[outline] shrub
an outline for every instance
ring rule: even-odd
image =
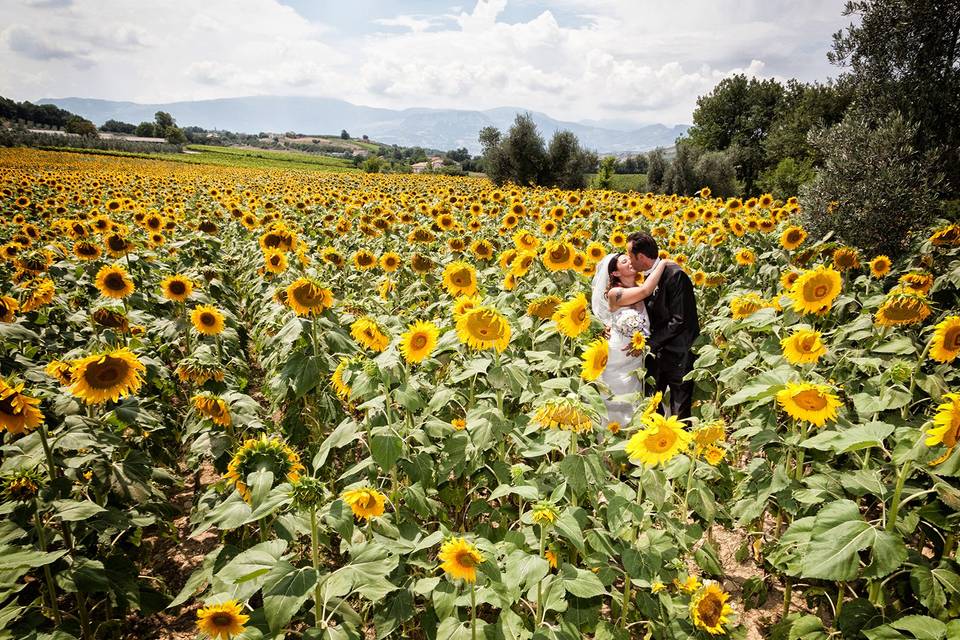
[[[811,134],[811,142],[825,159],[823,168],[816,178],[802,188],[800,194],[805,227],[817,237],[833,231],[834,237],[871,255],[883,253],[895,258],[909,247],[913,234],[922,232],[929,223],[934,210],[936,185],[943,179],[933,173],[933,156],[916,151],[911,142],[916,134],[916,125],[908,123],[899,115],[890,116],[880,122],[876,128],[871,128],[862,116],[850,112],[839,125]]]

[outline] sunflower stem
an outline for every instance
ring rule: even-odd
[[[471,581],[471,636],[472,640],[476,640],[476,590],[475,583]]]
[[[912,463],[908,459],[903,465],[897,479],[897,482],[891,502],[891,506],[887,515],[887,519],[885,525],[885,530],[890,533],[895,528],[899,509],[901,501],[901,496],[906,479],[912,469]]]
[[[542,587],[543,578],[538,581],[537,588],[537,603],[536,610],[535,625],[539,626],[541,621],[542,603],[543,598]],[[541,558],[544,557],[545,543],[545,527],[541,523],[540,528],[539,549]]]
[[[790,607],[792,596],[792,584],[789,577],[784,576],[784,582],[783,603],[781,619],[785,619],[789,614]]]
[[[624,584],[622,608],[620,626],[622,629],[626,629],[627,625],[627,618],[631,596],[631,579],[629,573],[624,573]]]
[[[49,595],[50,601],[50,607],[55,623],[59,626],[62,622],[60,612],[58,608],[56,586],[48,563],[43,567],[45,580]],[[47,546],[44,531],[40,519],[39,504],[38,500],[34,497],[34,520],[38,541],[38,546],[42,552],[47,552]]]
[[[685,523],[687,519],[688,505],[688,500],[696,467],[696,455],[689,457],[690,461],[685,489],[680,512],[680,517]]]
[[[908,417],[909,409],[912,404],[913,394],[916,387],[916,379],[922,367],[923,363],[926,359],[933,344],[933,337],[927,341],[925,348],[919,357],[919,358],[915,368],[911,375],[908,393],[910,400],[902,407],[901,414],[902,419],[906,419]]]
[[[314,588],[314,603],[315,601],[314,614],[315,626],[319,627],[321,620],[321,586],[319,582],[320,571],[319,568],[319,538],[316,511],[316,507],[311,507],[310,512],[312,559],[313,567],[318,580]]]
[[[837,628],[837,622],[840,618],[843,607],[846,583],[842,581],[838,583],[838,590],[836,598],[834,621],[834,628]]]

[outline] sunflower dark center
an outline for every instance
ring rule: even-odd
[[[186,286],[184,282],[176,280],[169,283],[169,290],[172,294],[177,295],[184,295],[186,292]]]
[[[216,323],[216,319],[213,314],[208,312],[205,312],[200,315],[200,322],[206,326],[214,326]]]
[[[116,291],[123,291],[126,287],[122,274],[115,272],[111,272],[105,277],[104,282],[105,285],[108,289]]]
[[[97,389],[107,389],[112,387],[125,378],[129,370],[129,365],[123,360],[107,357],[103,361],[93,363],[87,366],[84,378],[88,385]]]

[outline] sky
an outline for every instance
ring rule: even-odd
[[[833,33],[849,25],[840,0],[564,0],[549,2],[530,0],[389,1],[381,0],[0,0],[0,95],[19,100],[77,97],[156,103],[254,95],[324,96],[375,107],[485,109],[507,106],[536,110],[562,120],[614,124],[689,124],[698,95],[706,94],[723,78],[736,73],[765,78],[823,81],[842,72],[826,60]]]

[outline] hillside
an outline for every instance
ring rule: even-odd
[[[355,136],[366,135],[382,143],[443,149],[466,147],[474,154],[480,151],[477,136],[481,128],[491,125],[505,131],[513,121],[516,114],[527,110],[517,107],[505,107],[483,111],[421,108],[397,110],[368,107],[330,98],[257,96],[249,97],[156,104],[145,104],[81,98],[43,99],[40,104],[53,104],[89,119],[98,125],[110,119],[134,123],[152,120],[157,111],[168,111],[180,124],[253,133],[262,132],[335,133],[345,129]],[[557,130],[567,129],[575,133],[583,145],[602,153],[624,154],[645,151],[661,146],[669,146],[688,129],[687,125],[668,126],[657,124],[624,130],[558,120],[539,112],[531,113],[542,134],[548,138]]]

